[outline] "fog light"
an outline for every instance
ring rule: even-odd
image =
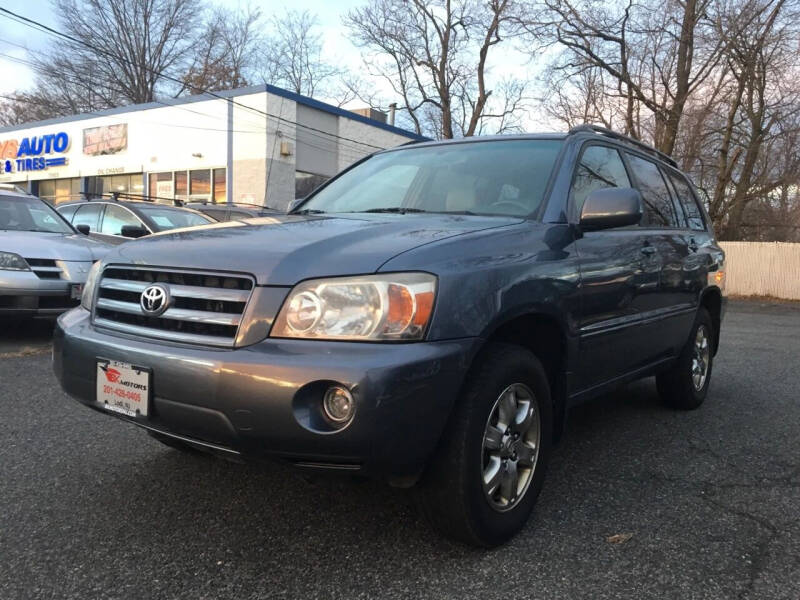
[[[349,421],[352,417],[355,407],[352,395],[346,388],[339,386],[331,386],[326,392],[323,399],[323,407],[326,417],[335,423],[340,424]]]

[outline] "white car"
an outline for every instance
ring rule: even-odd
[[[79,304],[83,285],[93,263],[103,257],[112,246],[92,239],[79,232],[44,201],[12,188],[0,187],[0,317],[9,316],[19,317],[57,315]]]

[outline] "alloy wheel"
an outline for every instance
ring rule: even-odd
[[[485,427],[482,450],[482,481],[484,493],[491,507],[500,512],[509,510],[518,504],[528,490],[536,467],[541,439],[541,422],[534,395],[529,387],[521,383],[515,383],[503,390],[494,403]]]
[[[691,370],[693,384],[696,391],[702,390],[705,384],[708,374],[710,354],[710,347],[706,325],[700,325],[697,330],[693,350]]]

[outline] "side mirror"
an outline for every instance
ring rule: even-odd
[[[640,192],[632,188],[607,188],[592,191],[585,200],[580,217],[580,227],[582,231],[593,231],[635,225],[641,221],[642,215],[642,198]]]
[[[144,227],[132,225],[124,225],[121,229],[121,236],[128,238],[139,238],[147,235],[150,233]]]
[[[90,229],[89,225],[85,224],[79,224],[74,227],[79,231],[79,232],[85,235],[89,235],[90,233]]]

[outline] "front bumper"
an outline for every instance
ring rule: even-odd
[[[33,271],[20,271],[0,270],[0,316],[56,316],[80,304],[80,299],[71,297],[74,286],[84,284],[92,262],[55,261],[61,270],[57,278],[41,278]]]
[[[181,437],[205,447],[251,459],[276,457],[309,467],[358,470],[368,474],[397,478],[413,477],[419,473],[434,450],[455,401],[478,340],[472,339],[406,344],[380,344],[269,339],[249,347],[229,350],[173,344],[106,333],[92,326],[88,312],[80,308],[60,316],[54,335],[53,368],[65,391],[83,404],[155,431]],[[133,418],[106,411],[96,400],[96,362],[99,357],[152,368],[150,416]],[[344,384],[352,391],[357,406],[354,420],[344,429],[334,432],[316,430],[308,415],[313,408],[315,390],[325,390],[328,381]]]

